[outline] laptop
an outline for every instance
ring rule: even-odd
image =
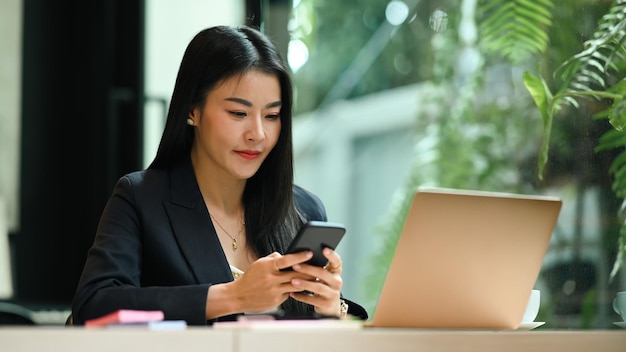
[[[414,195],[372,318],[364,324],[369,327],[397,327],[453,329],[516,329],[520,327],[523,314],[541,268],[562,204],[559,197],[438,188],[420,188]]]

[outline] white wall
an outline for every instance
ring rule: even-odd
[[[241,25],[245,23],[245,0],[178,0],[174,1],[154,0],[146,0],[145,74],[145,93],[147,97],[151,98],[165,99],[168,104],[172,93],[179,65],[187,45],[196,33],[205,28],[217,25]],[[144,166],[148,165],[154,157],[164,125],[164,114],[163,107],[153,101],[146,104],[145,113],[144,148]]]
[[[21,114],[21,41],[22,19],[22,0],[1,0],[0,5],[0,113],[0,198],[4,199],[6,207],[7,224],[10,230],[17,230],[19,214],[18,198],[19,192],[19,162]]]
[[[21,39],[22,17],[22,0],[1,0],[0,5],[0,123],[0,299],[12,297],[13,292],[8,237],[8,230],[17,231],[19,212],[19,162],[21,114]]]

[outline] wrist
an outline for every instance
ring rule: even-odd
[[[233,282],[228,283],[214,284],[210,286],[207,293],[206,310],[206,315],[207,319],[211,319],[243,311],[240,308],[241,304],[234,293],[233,287]]]

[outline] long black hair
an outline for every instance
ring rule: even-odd
[[[294,206],[293,197],[292,87],[290,75],[283,59],[275,44],[266,36],[257,29],[250,27],[215,26],[203,30],[196,34],[187,47],[181,62],[168,112],[165,128],[155,157],[148,168],[169,168],[189,157],[194,137],[194,129],[185,123],[192,108],[204,106],[208,92],[222,81],[252,70],[257,70],[276,76],[280,84],[282,105],[280,113],[281,129],[277,143],[255,175],[248,179],[243,196],[247,240],[257,256],[264,256],[274,251],[283,253],[295,233],[302,223],[302,218]],[[290,299],[282,307],[289,311],[311,311],[311,306],[300,304]]]

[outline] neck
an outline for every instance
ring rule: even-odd
[[[238,216],[243,213],[243,205],[242,201],[243,193],[246,184],[246,180],[237,179],[227,174],[220,168],[211,163],[202,161],[192,153],[192,163],[196,180],[204,200],[211,213],[224,217]]]

